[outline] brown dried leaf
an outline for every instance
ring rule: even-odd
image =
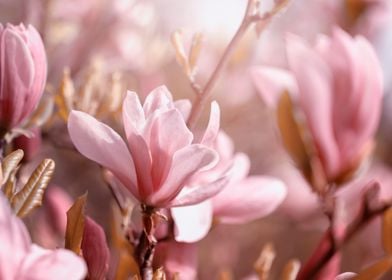
[[[218,279],[221,280],[231,280],[233,279],[233,275],[232,272],[227,269],[225,269],[219,272],[219,274]]]
[[[153,275],[153,280],[166,280],[166,275],[163,268],[162,267],[158,267],[160,268],[156,269]]]
[[[34,209],[42,205],[42,201],[44,192],[47,187],[50,180],[53,174],[55,168],[55,164],[53,160],[49,159],[44,159],[38,167],[34,171],[27,182],[24,186],[18,193],[13,196],[11,201],[11,205],[15,212],[19,217],[24,217],[30,213]]]
[[[371,279],[374,280],[378,279],[386,273],[392,266],[392,259],[390,256],[379,261],[362,271],[355,277],[354,276],[353,280],[367,280]]]
[[[203,35],[200,33],[196,33],[193,35],[191,47],[189,53],[189,66],[191,74],[194,75],[201,50],[203,39]]]
[[[45,95],[41,98],[41,99],[39,104],[33,115],[30,118],[27,124],[25,126],[24,124],[24,129],[29,129],[35,127],[39,127],[46,123],[52,115],[54,107],[54,101],[53,96]]]
[[[108,105],[108,111],[110,112],[114,112],[118,111],[122,104],[123,98],[123,85],[121,81],[122,76],[121,73],[116,72],[112,74],[110,84],[109,97],[110,95],[110,101]]]
[[[2,185],[7,182],[11,174],[17,167],[21,161],[24,155],[24,154],[23,150],[19,149],[15,151],[14,151],[8,155],[4,158],[1,164],[2,172],[2,178],[1,185]]]
[[[185,73],[189,77],[191,73],[191,69],[189,63],[187,55],[186,55],[183,43],[183,39],[182,34],[180,30],[176,30],[178,31],[173,32],[171,36],[171,40],[173,47],[174,47],[177,61],[182,68]]]
[[[291,259],[285,266],[281,277],[282,280],[295,280],[300,269],[300,261],[295,259]]]
[[[257,273],[260,280],[264,280],[268,279],[273,262],[275,258],[276,254],[274,247],[271,243],[267,243],[263,248],[259,256],[254,265],[254,268]]]
[[[271,12],[272,15],[276,15],[276,14],[281,12],[286,8],[290,1],[291,0],[279,0],[277,1],[275,0],[275,5]]]
[[[284,92],[281,97],[277,107],[277,119],[283,142],[286,149],[299,169],[309,176],[311,172],[310,161],[310,157],[301,133],[300,128],[296,119],[294,115],[294,106],[292,101],[288,92]]]
[[[382,238],[384,250],[390,257],[392,254],[392,207],[391,207],[386,211],[384,212],[383,219],[382,236]]]
[[[10,202],[15,192],[15,186],[16,182],[15,176],[16,170],[14,170],[9,177],[7,181],[3,186],[3,190],[4,194]]]
[[[69,113],[72,108],[72,105],[75,92],[75,88],[72,80],[70,76],[70,71],[67,67],[63,72],[63,77],[61,82],[60,87],[56,95],[54,100],[58,108],[58,113],[62,119],[66,122],[67,122]]]
[[[74,252],[79,255],[80,255],[82,239],[83,239],[85,220],[85,208],[87,197],[87,192],[85,194],[79,197],[67,212],[67,221],[65,239],[65,248],[70,250]]]
[[[116,273],[114,278],[115,280],[119,280],[128,279],[130,275],[133,275],[132,279],[140,279],[138,271],[134,272],[135,265],[133,257],[128,254],[129,253],[124,250],[120,250],[118,264],[116,269]]]
[[[133,256],[134,249],[130,242],[125,238],[125,231],[122,227],[121,222],[125,219],[116,205],[113,204],[112,207],[111,232],[112,243],[114,247],[118,249],[119,253],[119,259],[116,271],[116,275],[115,279],[127,279],[131,275],[139,275],[139,269],[136,261]],[[129,221],[129,215],[127,219]]]
[[[96,111],[98,108],[98,103],[95,94],[96,93],[94,85],[95,85],[95,77],[97,73],[95,73],[95,68],[92,68],[91,72],[88,75],[86,80],[83,84],[78,93],[78,98],[75,105],[79,110],[86,112],[90,114],[95,115]]]

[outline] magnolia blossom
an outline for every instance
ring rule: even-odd
[[[223,189],[216,195],[210,199],[199,204],[180,208],[176,207],[171,209],[171,214],[175,223],[175,240],[181,242],[195,242],[203,238],[207,234],[211,227],[213,218],[221,223],[228,224],[243,224],[265,216],[274,211],[284,199],[286,195],[286,189],[283,183],[279,180],[271,177],[263,176],[248,176],[250,165],[249,157],[242,153],[238,153],[234,154],[234,149],[232,141],[224,132],[220,132],[213,146],[218,153],[220,158],[219,164],[212,169],[204,172],[193,178],[189,185],[197,185],[201,186],[222,177],[225,172],[230,168],[229,178]]]
[[[11,211],[8,202],[2,194],[0,194],[0,279],[4,280],[29,279],[33,280],[58,279],[76,280],[83,279],[86,274],[86,266],[83,260],[72,252],[64,249],[50,250],[45,249],[32,243],[26,228],[20,219],[17,218]]]
[[[221,189],[221,185],[218,181],[186,193],[181,192],[185,184],[190,177],[201,170],[208,169],[215,165],[218,157],[215,151],[202,144],[193,143],[194,137],[192,132],[187,128],[185,120],[189,114],[190,104],[188,100],[173,101],[170,92],[163,86],[157,88],[150,93],[142,106],[136,93],[128,92],[123,104],[123,123],[127,141],[123,140],[114,130],[85,113],[77,111],[72,111],[68,123],[68,129],[72,140],[75,146],[83,155],[109,169],[140,203],[154,207],[171,207],[198,203],[216,194]],[[219,107],[213,102],[210,118],[210,122],[200,142],[205,142],[214,137],[216,129],[219,125]]]
[[[222,176],[230,167],[231,175],[223,190],[210,199],[195,205],[183,207],[175,207],[171,209],[171,216],[174,221],[174,236],[176,241],[165,243],[158,248],[158,260],[163,262],[166,270],[171,276],[178,271],[181,279],[195,279],[197,274],[197,247],[196,242],[205,237],[211,228],[213,219],[219,223],[230,224],[243,224],[268,215],[278,207],[286,196],[286,189],[283,183],[277,179],[265,176],[248,176],[250,166],[250,162],[247,156],[241,153],[234,154],[234,149],[232,141],[222,130],[212,145],[218,151],[220,158],[219,164],[212,169],[197,175],[190,183],[202,185]]]
[[[362,158],[369,150],[379,121],[382,95],[382,75],[380,66],[373,48],[365,38],[358,36],[353,38],[340,29],[335,28],[331,37],[323,36],[319,37],[315,46],[311,47],[298,37],[291,35],[287,37],[287,55],[289,70],[260,67],[253,69],[252,73],[255,83],[263,97],[268,95],[267,104],[277,104],[280,93],[286,90],[290,92],[292,98],[299,108],[305,118],[305,122],[325,174],[329,181],[332,181],[357,167]]]
[[[0,69],[0,129],[4,132],[18,125],[28,116],[32,113],[41,97],[43,92],[46,80],[47,66],[45,50],[40,36],[34,27],[30,25],[26,27],[22,24],[15,26],[8,23],[5,28],[0,24],[0,48],[1,52],[0,57],[1,64]]]

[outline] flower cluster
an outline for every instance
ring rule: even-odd
[[[386,0],[271,1],[269,6],[258,0],[248,0],[243,3],[200,1],[126,1],[1,0],[0,10],[0,280],[49,279],[129,279],[154,280],[177,279],[271,279],[280,274],[282,279],[378,279],[392,269],[392,197],[389,188],[392,176],[389,115],[391,75],[387,21],[392,14],[391,4]],[[251,27],[262,40],[256,41],[254,36],[244,36]],[[313,250],[307,243],[319,236],[319,243]],[[192,30],[202,22],[207,33]],[[234,18],[240,8],[244,10],[242,20]],[[190,30],[175,30],[186,22]],[[349,267],[344,260],[347,256],[352,260]],[[355,246],[344,247],[351,241]]]

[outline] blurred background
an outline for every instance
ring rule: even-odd
[[[250,275],[262,247],[270,241],[274,244],[277,255],[272,268],[272,279],[276,278],[289,259],[294,258],[304,261],[309,256],[327,225],[317,200],[300,173],[296,170],[282,146],[276,126],[275,114],[259,97],[249,75],[249,69],[254,65],[286,66],[285,47],[285,36],[289,33],[297,34],[312,43],[318,34],[329,34],[334,26],[338,25],[350,33],[367,37],[376,49],[384,71],[385,90],[382,120],[379,128],[376,151],[368,170],[341,192],[354,206],[367,179],[376,178],[381,181],[383,199],[392,198],[392,145],[392,51],[392,13],[390,0],[292,0],[286,9],[275,18],[261,35],[251,28],[239,44],[214,89],[213,99],[218,100],[222,110],[222,127],[234,141],[236,150],[247,153],[252,161],[251,174],[272,175],[282,179],[288,185],[288,197],[275,214],[261,220],[243,226],[216,226],[200,244],[199,252],[200,266],[199,279],[216,279],[222,270],[230,271],[236,279]],[[165,84],[176,98],[194,98],[194,94],[182,69],[177,62],[170,37],[173,31],[181,30],[186,49],[193,35],[199,31],[203,38],[196,79],[202,86],[206,82],[241,21],[248,1],[242,0],[159,0],[155,1],[121,0],[0,0],[0,22],[33,24],[39,31],[47,49],[49,69],[46,96],[57,97],[71,79],[76,100],[75,105],[115,127],[122,133],[119,112],[121,96],[127,89],[135,91],[142,97],[158,85]],[[74,150],[67,134],[66,124],[56,112],[38,134],[35,142],[31,139],[19,142],[36,157],[23,167],[27,174],[46,156],[56,161],[56,172],[52,182],[74,198],[88,191],[88,213],[110,233],[112,197],[102,178],[100,168]],[[380,221],[374,221],[344,248],[342,271],[356,271],[382,255],[380,240]],[[268,11],[273,5],[273,0],[261,0],[261,10]],[[40,211],[27,220],[34,232]],[[112,95],[109,106],[100,106],[107,103],[106,95],[109,91]],[[206,125],[204,119],[199,126]]]

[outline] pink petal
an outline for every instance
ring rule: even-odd
[[[213,211],[211,201],[207,200],[195,205],[183,207],[178,207],[171,208],[171,214],[175,224],[174,232],[176,241],[181,242],[191,243],[196,242],[200,240],[206,236],[210,229],[212,224]]]
[[[166,86],[159,86],[152,91],[150,92],[145,101],[143,107],[145,114],[146,118],[147,118],[153,114],[156,110],[166,110],[174,108],[174,106],[172,96]]]
[[[34,82],[34,62],[30,51],[25,41],[19,32],[14,28],[7,27],[2,33],[0,39],[0,69],[3,69],[0,73],[0,98],[2,107],[0,111],[2,125],[8,128],[17,125],[24,118],[25,114],[24,108],[26,99],[29,94]]]
[[[176,207],[189,205],[193,205],[199,203],[216,195],[226,186],[229,180],[229,175],[225,175],[210,183],[203,185],[198,185],[184,188],[178,195],[175,199],[168,204],[168,207]]]
[[[299,38],[292,35],[287,37],[287,54],[289,65],[295,76],[298,82],[299,92],[299,100],[306,117],[307,124],[312,134],[313,139],[318,150],[328,176],[334,176],[340,166],[338,149],[334,134],[332,123],[332,101],[331,74],[327,66],[320,56],[316,53]]]
[[[220,125],[220,109],[218,103],[215,101],[211,103],[211,109],[209,121],[207,127],[201,140],[200,143],[208,147],[212,147],[219,131]]]
[[[335,27],[332,38],[328,42],[321,52],[330,67],[334,77],[333,86],[334,86],[333,97],[333,124],[336,141],[341,152],[345,153],[346,150],[357,150],[357,131],[362,129],[355,126],[355,121],[357,117],[356,111],[363,98],[359,98],[363,89],[359,88],[361,82],[363,69],[360,64],[361,58],[352,38],[347,33]]]
[[[112,129],[108,126],[98,121],[94,118],[87,114],[82,112],[73,110],[70,115],[68,121],[68,129],[71,139],[78,151],[88,158],[96,162],[110,170],[131,192],[137,199],[139,195],[136,189],[136,175],[132,158],[125,143],[119,135]]]
[[[233,159],[233,166],[231,167],[230,174],[230,182],[237,182],[243,179],[248,175],[250,168],[250,162],[249,158],[246,154],[242,153],[236,153]]]
[[[273,67],[261,66],[263,67],[257,66],[259,67],[254,67],[250,70],[250,74],[254,84],[260,96],[267,106],[271,108],[276,108],[280,97],[282,93],[286,90],[290,93],[296,96],[298,90],[296,81],[292,74],[289,71]]]
[[[62,280],[76,280],[83,279],[87,272],[86,266],[82,258],[79,257],[69,250],[59,249],[53,251],[47,250],[33,244],[28,255],[24,260],[19,269],[19,273],[17,279],[42,280],[51,280],[55,279]]]
[[[356,275],[357,277],[357,274],[352,272],[347,272],[340,274],[334,279],[337,280],[347,280],[355,278]]]
[[[28,39],[27,43],[30,49],[32,57],[34,61],[34,82],[30,93],[27,97],[25,102],[24,113],[26,117],[29,114],[34,110],[42,96],[46,82],[47,72],[47,62],[45,48],[42,41],[41,37],[36,29],[32,25],[28,25],[26,32],[28,35]]]
[[[173,156],[177,151],[190,145],[193,139],[193,135],[187,127],[181,113],[175,109],[174,109],[158,114],[151,128],[151,134],[149,146],[151,152],[152,162],[152,175],[155,191],[162,185],[169,171]]]
[[[67,217],[66,213],[72,205],[72,201],[70,197],[64,190],[57,186],[53,185],[45,192],[45,207],[46,209],[45,214],[47,215],[47,219],[50,224],[54,230],[56,232],[64,236],[66,229]]]
[[[174,154],[169,172],[164,183],[160,189],[156,192],[151,200],[152,205],[158,206],[159,203],[162,206],[169,203],[173,199],[175,198],[184,186],[187,180],[195,173],[206,166],[216,162],[218,158],[216,152],[199,144],[192,144],[194,145],[187,146],[178,151]]]
[[[146,122],[143,109],[136,93],[128,91],[122,107],[123,123],[127,138],[129,149],[133,159],[136,171],[138,186],[138,190],[141,198],[147,198],[153,191],[153,185],[151,173],[152,163],[149,148],[143,136],[144,126]]]
[[[141,134],[143,124],[145,123],[145,117],[143,109],[137,94],[134,92],[128,91],[124,100],[122,109],[123,115],[124,128],[126,132],[127,137],[129,137],[129,134]]]
[[[229,136],[222,130],[220,130],[217,136],[214,148],[218,153],[221,161],[231,160],[233,156],[234,152],[234,146],[233,142]]]
[[[191,100],[186,99],[182,99],[180,100],[176,100],[174,103],[174,107],[178,110],[179,110],[182,115],[184,120],[187,120],[189,117],[191,111],[192,105],[190,101]]]
[[[179,242],[170,242],[160,243],[157,248],[157,252],[159,253],[160,257],[160,262],[168,273],[169,275],[169,280],[173,277],[175,273],[179,273],[179,279],[184,280],[195,280],[197,276],[197,267],[198,263],[197,244],[195,243],[177,243]]]
[[[216,196],[212,198],[214,209],[214,216],[217,216],[222,223],[234,224],[241,223],[246,223],[270,214],[279,206],[286,196],[286,189],[284,184],[280,181],[273,178],[258,176],[251,176],[235,184],[229,185],[225,188]]]
[[[356,40],[358,68],[359,69],[358,88],[353,97],[359,102],[352,112],[353,118],[347,129],[350,134],[341,140],[341,148],[340,146],[344,158],[349,161],[358,155],[365,144],[373,137],[378,126],[379,120],[381,113],[381,107],[383,87],[383,83],[381,67],[377,58],[375,52],[368,41],[361,37],[357,37]]]
[[[16,275],[19,266],[28,251],[31,244],[31,241],[26,228],[22,221],[15,216],[11,211],[8,200],[4,196],[2,192],[0,192],[0,265],[0,279],[16,279]]]
[[[89,279],[106,279],[109,267],[110,258],[110,254],[105,235],[105,233],[100,225],[99,225],[94,221],[91,218],[87,217],[84,230],[82,243],[81,246],[84,258],[87,264],[88,270],[88,275]]]

